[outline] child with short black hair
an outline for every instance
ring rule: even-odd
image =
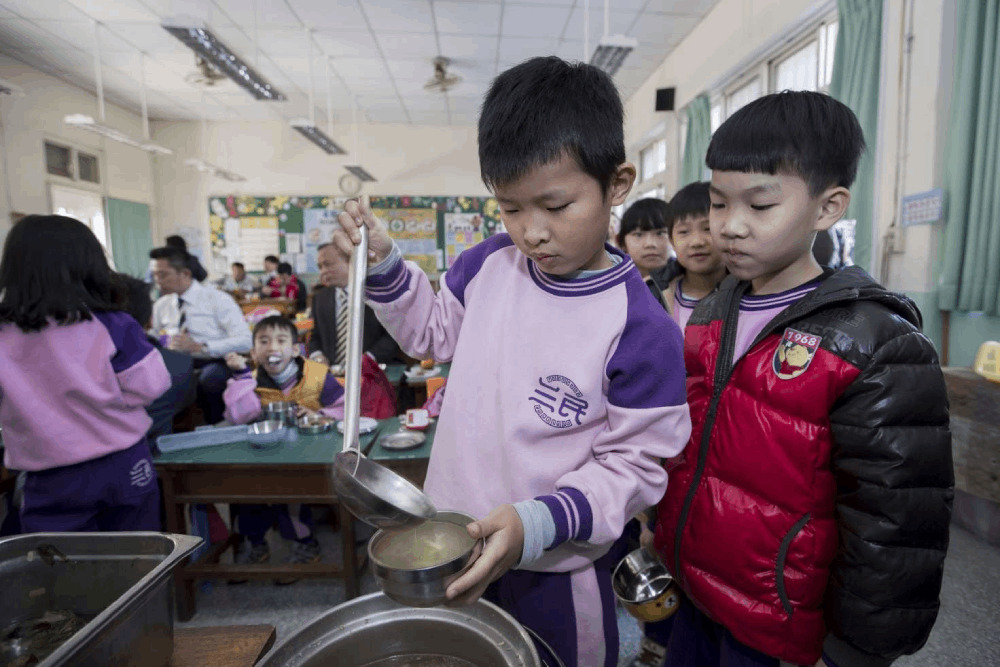
[[[726,275],[726,271],[719,248],[713,243],[709,227],[709,210],[711,202],[709,195],[709,182],[696,182],[687,185],[679,190],[670,201],[666,229],[683,273],[670,281],[665,290],[666,304],[674,320],[683,330],[699,301],[714,290]]]
[[[224,392],[225,416],[228,421],[239,424],[252,422],[261,416],[264,405],[278,401],[296,401],[300,415],[315,413],[338,419],[343,416],[343,388],[326,365],[299,357],[297,346],[298,332],[293,322],[284,316],[274,315],[265,318],[256,324],[253,331],[253,358],[258,367],[251,372],[245,359],[235,352],[226,355],[226,363],[234,373]],[[287,505],[237,505],[239,532],[246,538],[237,545],[236,562],[240,564],[267,562],[271,554],[265,538],[267,530],[277,521],[280,535],[294,543],[285,563],[316,563],[321,556],[318,542],[313,535],[311,513],[307,505],[302,505],[297,520],[292,518]],[[281,579],[278,584],[293,583],[295,579]]]
[[[666,285],[659,282],[656,277],[656,272],[664,267],[670,259],[669,246],[669,233],[667,227],[669,215],[669,207],[664,200],[653,198],[644,198],[635,202],[625,211],[617,237],[618,247],[629,254],[646,283],[657,300],[664,308],[668,308],[664,292]]]
[[[656,545],[686,597],[674,619],[666,665],[778,665],[779,660],[802,665],[885,665],[922,647],[935,620],[948,537],[953,485],[947,394],[933,345],[920,331],[921,316],[910,299],[887,291],[856,266],[836,272],[820,268],[810,251],[815,233],[834,224],[845,213],[864,140],[852,110],[823,93],[787,92],[761,98],[740,109],[715,132],[706,157],[712,171],[710,228],[731,275],[698,305],[685,330],[688,390],[695,430],[659,507]]]
[[[623,202],[635,178],[635,167],[625,161],[622,105],[612,80],[598,68],[549,57],[531,59],[497,76],[487,94],[479,121],[479,155],[483,179],[496,195],[507,234],[498,234],[462,253],[441,280],[437,296],[419,266],[405,261],[366,200],[347,202],[334,242],[347,255],[360,240],[360,225],[370,228],[367,300],[407,355],[453,362],[424,488],[438,508],[459,510],[480,518],[469,526],[470,536],[487,538],[483,554],[446,591],[451,604],[471,603],[484,594],[550,643],[565,665],[617,665],[618,636],[607,552],[629,518],[661,497],[668,478],[658,461],[680,452],[690,430],[679,330],[650,293],[630,258],[606,244],[611,207]]]
[[[136,320],[125,311],[126,291],[108,265],[104,250],[91,230],[79,220],[57,215],[29,215],[17,222],[7,236],[0,265],[0,424],[3,428],[6,468],[27,472],[21,514],[23,532],[133,531],[160,530],[159,495],[146,434],[152,422],[144,409],[169,388],[170,377],[162,359]]]

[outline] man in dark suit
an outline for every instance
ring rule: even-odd
[[[330,365],[343,364],[346,356],[347,305],[346,300],[346,288],[349,278],[349,264],[331,244],[324,244],[318,248],[318,265],[322,287],[314,292],[312,306],[314,328],[308,344],[309,358]],[[400,350],[398,345],[382,326],[372,310],[365,306],[363,349],[380,363],[389,363],[399,360]]]

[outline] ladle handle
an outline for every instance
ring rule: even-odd
[[[359,434],[361,395],[361,364],[363,351],[364,293],[366,280],[369,231],[366,225],[362,225],[360,229],[361,241],[355,248],[350,260],[348,294],[349,322],[345,374],[345,386],[343,452],[353,448],[360,451],[360,438]]]

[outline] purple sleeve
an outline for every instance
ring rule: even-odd
[[[678,326],[657,302],[643,282],[631,279],[626,282],[628,301],[627,320],[615,351],[608,364],[606,371],[609,380],[608,401],[615,406],[627,408],[654,408],[684,404],[686,400],[686,379],[683,357],[683,336]]]
[[[324,407],[330,406],[342,400],[344,393],[344,388],[336,379],[332,374],[328,372],[325,377],[324,383],[320,397],[320,404]]]
[[[128,314],[120,311],[94,312],[95,318],[102,323],[109,334],[116,349],[116,354],[111,360],[112,366],[115,373],[119,373],[136,364],[149,354],[154,348],[136,320]]]
[[[126,404],[148,406],[167,391],[171,382],[170,376],[162,357],[150,342],[136,320],[126,313],[117,311],[94,312],[95,319],[103,325],[109,336],[116,351],[110,360],[122,392],[122,397]]]
[[[445,282],[452,293],[461,304],[465,307],[465,289],[482,267],[486,259],[494,252],[513,245],[512,239],[506,234],[498,234],[462,252],[445,275]]]

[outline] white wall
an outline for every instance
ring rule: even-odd
[[[157,159],[156,171],[157,197],[161,210],[153,229],[154,243],[189,226],[203,231],[201,248],[204,257],[210,256],[208,236],[208,196],[235,194],[258,195],[341,195],[338,182],[344,172],[343,165],[358,164],[349,126],[336,128],[334,139],[349,152],[346,156],[329,156],[279,120],[262,122],[154,122],[152,132],[155,141],[174,150],[174,155]],[[437,127],[378,124],[359,127],[359,162],[379,181],[366,185],[364,192],[375,195],[488,195],[480,177],[475,127]],[[196,156],[245,176],[246,182],[233,183],[184,167],[183,160]]]
[[[6,165],[0,164],[3,182],[0,186],[0,238],[4,237],[11,224],[9,212],[13,211],[30,214],[51,212],[47,185],[52,182],[73,183],[65,179],[50,176],[45,172],[44,143],[46,139],[78,147],[100,157],[103,181],[98,190],[101,195],[155,205],[155,193],[150,155],[141,150],[107,140],[95,134],[65,126],[62,120],[66,114],[80,113],[98,117],[96,95],[31,68],[0,53],[0,76],[25,90],[25,97],[0,96],[0,118]],[[117,106],[106,103],[106,123],[135,137],[142,137],[141,116]],[[84,188],[92,188],[90,184],[79,184]]]

